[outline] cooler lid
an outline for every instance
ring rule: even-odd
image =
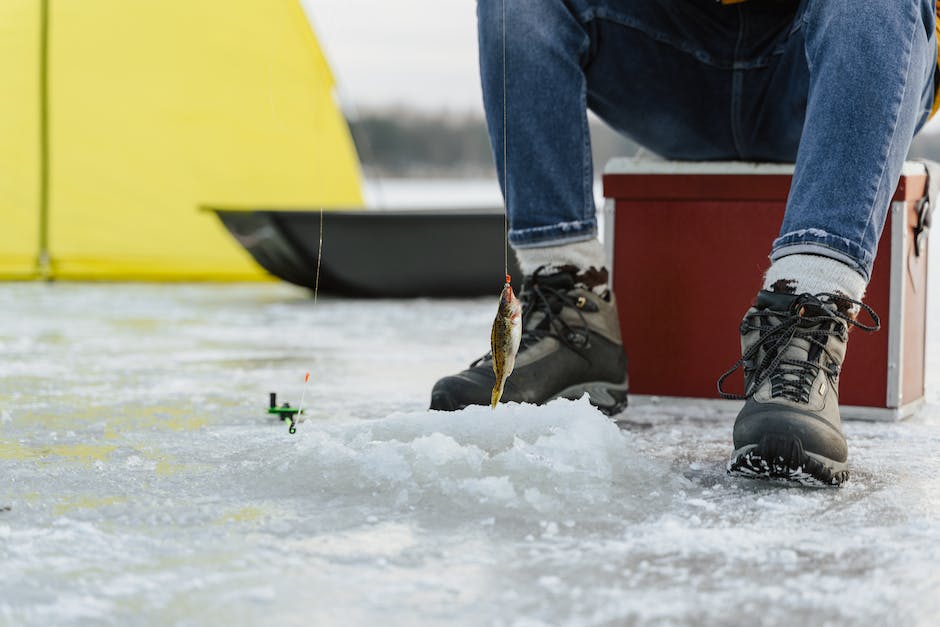
[[[604,196],[618,200],[755,200],[786,201],[795,165],[787,163],[763,163],[736,161],[674,161],[645,158],[614,158],[606,164],[603,179]],[[907,161],[902,168],[901,182],[893,200],[905,199],[911,192],[904,183],[907,177],[926,177],[926,169],[921,162]]]

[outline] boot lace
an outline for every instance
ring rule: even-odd
[[[841,295],[829,293],[810,294],[805,292],[795,299],[789,311],[758,310],[745,316],[741,326],[742,335],[752,331],[760,331],[760,339],[749,347],[738,361],[718,379],[718,392],[723,399],[747,400],[767,381],[771,381],[773,398],[783,398],[802,403],[809,403],[811,387],[821,369],[834,381],[840,373],[839,360],[833,357],[827,346],[830,336],[846,340],[849,324],[870,333],[880,329],[880,319],[868,305]],[[725,392],[723,382],[737,370],[743,367],[746,385],[745,395]],[[849,304],[858,306],[860,312],[865,311],[872,321],[871,325],[860,323],[855,317],[846,315],[838,307],[834,310],[825,309],[821,305],[834,302],[846,308]],[[795,340],[804,340],[809,346],[806,359],[786,356],[787,349]],[[756,362],[763,349],[763,358]]]
[[[547,337],[553,337],[581,356],[587,358],[586,350],[588,346],[588,324],[582,311],[584,303],[579,302],[580,297],[574,297],[568,293],[570,286],[566,288],[556,287],[547,282],[540,282],[545,276],[545,266],[541,266],[526,279],[519,297],[522,305],[522,318],[523,330],[519,350],[521,352]],[[578,314],[581,324],[573,326],[559,315],[563,307],[571,307]],[[527,322],[536,311],[541,313],[545,316],[535,327],[528,327]],[[492,352],[488,352],[471,364],[471,368],[492,359]]]

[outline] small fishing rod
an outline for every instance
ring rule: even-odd
[[[306,391],[310,376],[309,372],[307,372],[304,379],[304,387],[302,393],[300,402],[297,408],[292,408],[289,402],[285,402],[279,406],[277,403],[277,393],[273,392],[269,393],[269,401],[268,414],[276,415],[282,421],[290,421],[289,434],[296,434],[296,424],[303,421],[297,416],[304,414],[303,405]]]
[[[269,392],[269,406],[266,412],[271,415],[275,415],[282,421],[290,421],[289,434],[296,434],[296,424],[304,421],[300,416],[304,414],[303,406],[310,379],[310,372],[305,372],[304,383],[298,408],[291,407],[290,402],[285,402],[279,406],[277,402],[277,392]],[[314,293],[314,305],[316,306],[318,299],[318,290],[323,243],[324,213],[321,206],[320,213],[319,238]]]

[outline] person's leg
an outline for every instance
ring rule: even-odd
[[[603,251],[596,237],[592,163],[586,110],[589,104],[613,126],[664,154],[689,158],[731,157],[730,127],[716,111],[727,109],[727,74],[734,46],[736,12],[709,0],[480,0],[478,7],[481,76],[488,127],[509,217],[509,237],[526,277],[522,293],[524,334],[515,370],[507,382],[503,399],[541,403],[557,395],[578,396],[587,390],[594,403],[610,414],[619,411],[626,403],[626,367],[615,304],[608,287]],[[463,373],[440,380],[432,392],[432,409],[457,409],[470,404],[487,404],[494,376],[485,357]],[[503,182],[504,165],[509,179]]]
[[[478,1],[480,67],[485,109],[493,152],[510,219],[510,243],[518,249],[594,239],[596,233],[592,163],[587,118],[588,106],[615,128],[664,157],[687,159],[735,159],[729,112],[731,77],[739,10],[710,0],[497,0]],[[793,11],[780,19],[780,29],[787,29]],[[503,180],[504,164],[508,175],[508,185]]]
[[[774,143],[800,129],[795,174],[780,235],[774,244],[764,287],[741,325],[746,404],[734,422],[734,453],[728,470],[752,476],[775,477],[816,484],[839,485],[847,478],[847,446],[841,430],[838,402],[838,382],[850,326],[861,326],[855,316],[873,314],[860,302],[867,282],[890,201],[915,130],[926,121],[933,99],[933,78],[937,65],[934,0],[874,0],[864,3],[803,1],[793,34],[767,67],[754,69],[749,93],[748,103],[770,103],[761,108],[742,108],[742,136],[754,151],[778,148],[783,155],[788,147]],[[785,130],[768,134],[769,126]]]
[[[794,254],[822,255],[849,265],[867,282],[894,189],[915,131],[926,121],[933,99],[933,77],[937,68],[934,0],[871,0],[863,3],[829,0],[825,2],[807,2],[801,17],[803,51],[808,73],[805,120],[785,217],[770,257],[775,261]]]
[[[583,77],[578,61],[584,38],[584,31],[562,0],[479,0],[478,5],[478,22],[480,69],[487,124],[499,179],[509,215],[511,243],[515,246],[590,240],[596,235],[588,131],[583,96]],[[503,180],[504,167],[509,181]]]

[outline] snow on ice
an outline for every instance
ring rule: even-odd
[[[305,292],[285,286],[20,285],[0,286],[0,624],[464,624],[468,625],[733,624],[929,624],[940,612],[940,370],[936,328],[931,332],[929,405],[919,416],[899,424],[849,423],[852,480],[841,490],[784,489],[725,475],[733,416],[719,410],[664,404],[630,409],[621,429],[583,401],[556,401],[543,408],[515,404],[450,413],[426,411],[430,387],[438,376],[460,369],[485,350],[496,298],[465,301],[353,301],[322,298],[315,307]],[[305,402],[309,412],[295,435],[265,413],[268,391],[295,403],[308,370],[312,374]]]

